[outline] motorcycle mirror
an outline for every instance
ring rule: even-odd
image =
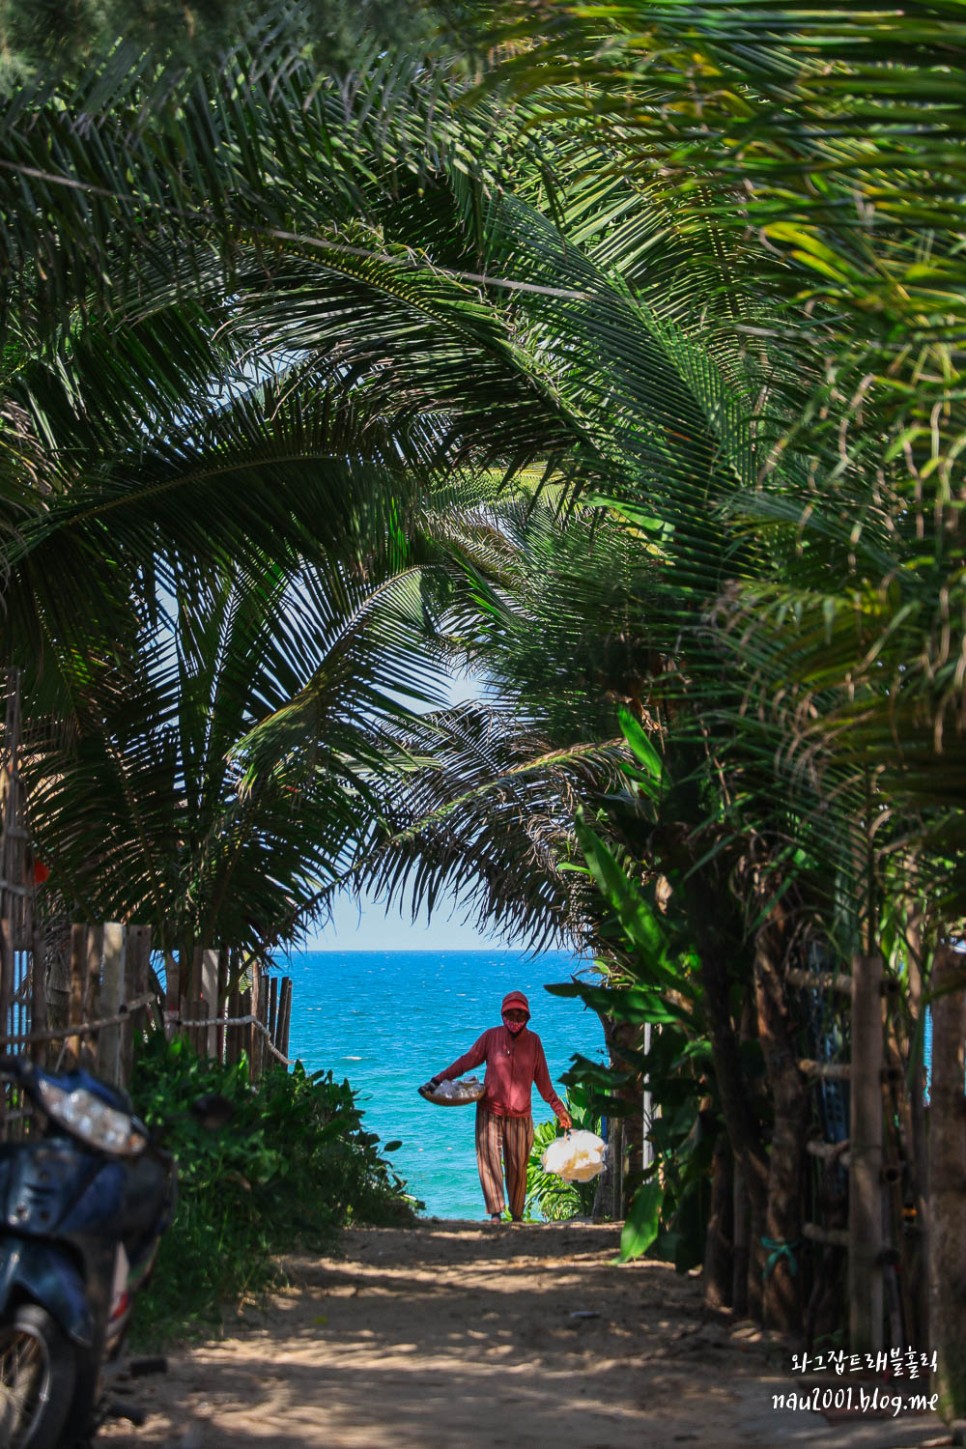
[[[217,1093],[207,1093],[196,1099],[191,1108],[191,1113],[203,1128],[210,1130],[217,1130],[226,1125],[234,1114],[235,1107],[227,1098]]]

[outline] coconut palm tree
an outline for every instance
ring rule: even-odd
[[[635,541],[646,600],[625,640],[607,617],[607,667],[575,687],[559,664],[538,704],[572,726],[591,699],[596,722],[616,657],[619,689],[668,760],[664,820],[631,831],[640,858],[674,873],[699,947],[719,1092],[731,1140],[766,1207],[762,1114],[747,1098],[734,997],[748,987],[751,962],[731,950],[777,934],[761,1015],[771,1022],[788,938],[781,900],[811,872],[803,906],[845,944],[874,910],[835,912],[857,873],[850,789],[867,776],[825,730],[821,773],[797,768],[790,724],[812,712],[835,723],[836,694],[853,683],[844,633],[839,677],[791,678],[798,715],[752,707],[786,682],[801,617],[806,655],[869,591],[892,586],[898,463],[908,442],[922,489],[947,472],[946,380],[925,382],[901,348],[911,294],[934,348],[945,325],[899,222],[869,231],[860,212],[881,182],[893,202],[907,182],[912,152],[890,131],[900,162],[858,135],[865,93],[845,59],[820,76],[807,47],[845,43],[826,16],[802,11],[776,68],[771,16],[751,2],[698,15],[707,63],[695,65],[683,50],[685,11],[631,6],[602,17],[551,5],[547,40],[509,63],[535,97],[508,109],[498,98],[469,98],[457,67],[373,53],[370,67],[331,77],[268,44],[187,85],[181,71],[130,76],[109,65],[66,105],[20,96],[7,113],[10,147],[0,179],[10,273],[21,279],[6,331],[56,398],[66,373],[73,400],[85,339],[161,338],[163,325],[193,326],[200,346],[225,350],[236,392],[267,368],[285,405],[276,410],[217,406],[219,390],[180,432],[181,376],[136,473],[116,449],[79,483],[68,453],[56,461],[71,481],[40,507],[23,478],[43,454],[41,382],[11,398],[12,417],[27,418],[9,474],[10,608],[37,637],[66,640],[77,610],[59,607],[51,579],[98,599],[100,637],[137,640],[142,619],[128,607],[146,569],[175,582],[231,557],[255,575],[265,566],[266,535],[283,570],[320,550],[344,559],[373,453],[398,490],[496,468],[505,477],[535,466],[566,509],[588,499]],[[450,537],[451,571],[484,599],[491,660],[528,700],[538,686],[532,586],[509,605],[499,564],[484,567]],[[318,748],[324,668],[244,744],[254,776],[307,778]],[[919,533],[936,545],[952,533],[952,514],[916,506],[902,523],[904,560],[926,607],[937,576],[904,550]],[[916,411],[939,401],[936,465],[916,460],[925,438],[895,401],[912,376]],[[876,665],[899,630],[873,630],[861,660],[870,709],[892,701]],[[902,40],[873,36],[872,100],[883,95]],[[595,108],[554,64],[558,39],[595,78]],[[928,96],[919,118],[933,155],[956,124]],[[384,530],[405,556],[413,539],[379,488]],[[821,832],[835,849],[834,868],[813,871],[811,845]],[[203,437],[218,465],[184,470],[182,458]],[[843,128],[842,156],[811,126],[815,114]],[[858,385],[873,362],[887,394],[881,407]],[[412,834],[411,820],[438,824],[438,810],[417,810],[388,835]],[[725,901],[738,925],[723,934],[707,906]],[[792,75],[806,102],[783,129]],[[859,194],[858,222],[846,235],[835,219]],[[944,173],[929,194],[935,216],[951,194]],[[770,176],[792,179],[794,218]],[[830,806],[823,784],[840,765],[842,789]],[[853,341],[838,321],[837,307],[862,324]],[[589,548],[579,524],[559,550]],[[90,562],[110,558],[107,595]],[[202,530],[183,506],[206,499]],[[735,156],[729,130],[757,138]],[[115,567],[105,521],[124,547]],[[573,633],[562,609],[556,639]],[[78,322],[64,331],[65,298]],[[203,361],[196,376],[226,376]],[[894,667],[904,689],[908,657]]]

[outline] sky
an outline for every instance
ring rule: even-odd
[[[345,893],[336,900],[332,919],[328,925],[311,933],[300,948],[306,950],[363,951],[470,950],[505,944],[497,934],[481,934],[473,924],[461,924],[462,910],[454,909],[451,898],[441,899],[429,923],[424,913],[411,923],[408,907],[401,912],[397,904],[388,907],[372,897],[364,896],[359,900]]]

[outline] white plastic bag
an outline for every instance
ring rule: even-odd
[[[436,1095],[455,1100],[477,1100],[481,1092],[482,1085],[476,1077],[468,1077],[461,1080],[443,1080],[436,1089]]]
[[[542,1154],[541,1163],[545,1170],[561,1177],[566,1181],[588,1181],[600,1175],[605,1165],[607,1148],[603,1140],[594,1133],[578,1129],[555,1139]]]

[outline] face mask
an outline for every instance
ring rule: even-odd
[[[505,1026],[512,1036],[516,1037],[524,1030],[527,1024],[527,1021],[517,1022],[510,1021],[504,1016],[503,1021]]]

